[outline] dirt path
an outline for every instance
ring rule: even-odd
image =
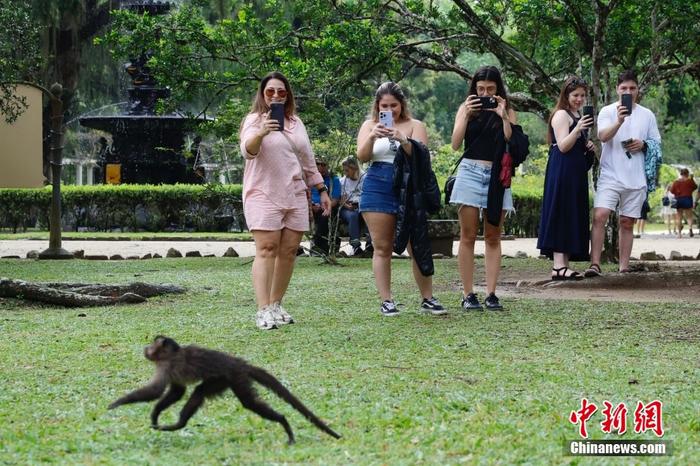
[[[598,301],[647,302],[672,302],[697,303],[700,307],[700,263],[683,261],[685,262],[657,262],[632,264],[639,268],[646,267],[649,271],[634,272],[629,274],[609,273],[602,277],[575,282],[552,282],[548,273],[523,274],[522,272],[503,270],[499,285],[499,295],[546,299],[577,299],[588,299]]]

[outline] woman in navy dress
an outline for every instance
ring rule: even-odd
[[[594,156],[594,147],[587,137],[588,129],[593,125],[593,119],[589,116],[581,117],[580,110],[585,102],[588,86],[584,81],[576,77],[570,77],[565,82],[556,105],[550,117],[547,139],[550,147],[545,179],[543,199],[537,246],[543,255],[553,259],[552,280],[582,280],[583,275],[569,268],[569,261],[589,261],[590,224],[589,207],[588,172],[592,165]]]

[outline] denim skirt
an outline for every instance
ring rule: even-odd
[[[459,165],[454,185],[450,200],[450,204],[459,204],[483,209],[487,208],[488,189],[491,177],[491,166],[483,165],[467,159],[463,159]],[[502,209],[509,212],[514,211],[511,189],[506,189],[504,193]]]
[[[394,171],[392,163],[384,162],[373,162],[365,173],[362,188],[362,192],[360,196],[359,207],[360,212],[377,212],[391,214],[397,214],[399,201],[393,190],[393,175]]]

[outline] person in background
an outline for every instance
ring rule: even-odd
[[[688,169],[684,168],[680,170],[680,177],[672,183],[671,192],[675,195],[676,205],[676,218],[677,222],[678,238],[682,238],[682,232],[683,226],[682,222],[684,217],[688,225],[690,238],[694,236],[693,228],[693,207],[694,209],[693,193],[698,187]]]
[[[330,252],[330,238],[334,236],[334,241],[337,249],[340,241],[336,234],[338,231],[332,231],[331,222],[333,215],[329,216],[324,215],[320,196],[316,187],[311,186],[311,207],[315,226],[314,229],[312,252],[320,253],[327,256]],[[327,162],[324,158],[316,156],[316,163],[319,173],[322,175],[324,184],[331,199],[331,203],[332,209],[336,209],[339,205],[341,197],[341,187],[339,178],[330,171]]]
[[[644,232],[646,223],[648,219],[648,215],[651,209],[648,200],[648,195],[642,206],[641,214],[640,218],[636,221],[637,234],[640,238]]]
[[[275,71],[265,76],[260,82],[249,113],[241,124],[240,135],[241,152],[245,158],[242,195],[246,222],[254,238],[256,252],[252,267],[252,279],[257,303],[256,324],[262,330],[276,329],[279,325],[293,323],[293,318],[282,306],[282,300],[287,290],[292,274],[297,252],[303,233],[309,229],[309,211],[306,188],[314,186],[320,191],[320,208],[324,216],[330,215],[331,202],[321,175],[317,169],[311,146],[304,124],[296,114],[295,103],[291,87],[285,76]],[[273,102],[284,103],[284,128],[281,132],[278,121],[270,118],[270,107]]]
[[[668,233],[669,235],[673,234],[677,234],[676,223],[675,201],[675,197],[670,190],[673,183],[667,183],[666,189],[662,198],[661,215],[662,218],[667,227]]]
[[[363,254],[360,238],[361,234],[362,218],[359,211],[359,204],[362,187],[363,174],[361,173],[359,165],[357,161],[354,157],[348,157],[342,162],[342,166],[344,175],[340,180],[341,190],[341,202],[340,217],[342,221],[348,225],[350,244],[353,250],[353,256],[359,256]],[[366,245],[368,249],[371,245],[371,240],[369,238]]]

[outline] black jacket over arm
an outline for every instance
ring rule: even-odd
[[[428,150],[422,143],[409,139],[413,147],[411,155],[406,154],[402,147],[398,152],[394,160],[394,189],[399,198],[399,207],[397,215],[394,245],[393,251],[398,254],[402,254],[410,240],[413,256],[422,275],[429,276],[434,275],[434,267],[427,223],[428,214],[436,212],[440,207],[440,193],[434,173],[431,168],[430,155]]]
[[[501,169],[501,159],[506,147],[506,142],[500,137],[496,142],[496,155],[493,161],[487,197],[487,207],[486,218],[489,224],[496,226],[500,225],[503,202],[503,198],[505,190],[500,181],[499,176]],[[509,152],[513,160],[513,171],[512,175],[514,175],[514,169],[524,161],[529,153],[529,138],[524,133],[521,126],[517,125],[511,124],[512,133],[509,143],[508,141]]]

